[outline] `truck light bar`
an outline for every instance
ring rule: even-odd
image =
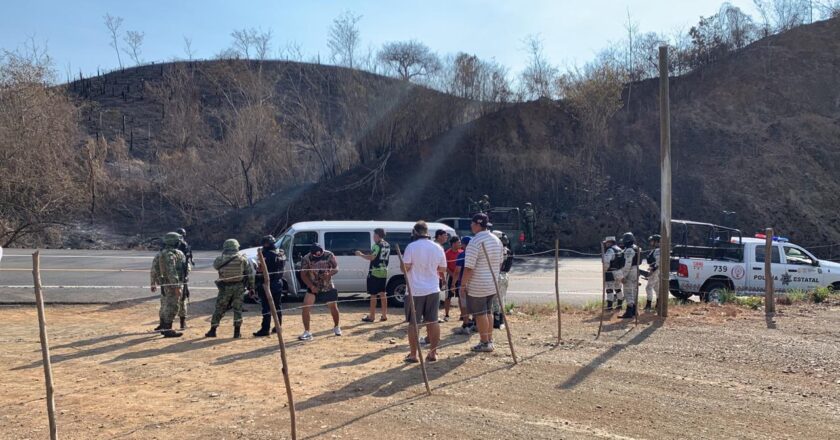
[[[777,236],[773,236],[771,241],[782,242],[789,242],[789,239],[785,237]],[[767,238],[766,234],[760,233],[756,233],[754,238],[761,239],[765,239]]]

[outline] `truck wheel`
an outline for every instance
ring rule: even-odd
[[[704,302],[718,302],[723,293],[728,290],[728,286],[725,282],[721,281],[710,281],[705,287],[704,291],[701,294],[701,300]]]
[[[693,295],[692,293],[688,292],[672,290],[670,293],[674,297],[683,301],[688,301]]]
[[[390,280],[387,286],[386,291],[388,295],[388,301],[391,306],[396,307],[404,307],[406,292],[406,284],[403,276],[396,276]]]

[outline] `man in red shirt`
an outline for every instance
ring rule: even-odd
[[[459,271],[456,265],[456,261],[458,257],[463,251],[459,237],[456,236],[449,239],[450,247],[445,253],[447,264],[448,279],[447,294],[444,304],[445,312],[444,321],[449,321],[449,313],[451,305],[451,299],[458,295],[456,281],[458,277]]]

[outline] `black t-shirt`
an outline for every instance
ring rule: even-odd
[[[269,279],[271,283],[277,282],[282,278],[282,274],[285,264],[285,255],[283,255],[276,249],[270,249],[262,248],[261,251],[266,262],[266,266],[269,273]],[[262,273],[259,276],[262,281]]]

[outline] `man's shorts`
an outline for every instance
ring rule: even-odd
[[[334,302],[338,300],[338,293],[337,289],[331,289],[322,291],[315,294],[316,298],[316,303],[323,303]],[[313,294],[312,292],[308,292],[308,294]]]
[[[387,279],[385,278],[374,277],[369,275],[367,278],[367,293],[370,295],[376,295],[381,293],[386,292]]]
[[[467,308],[470,314],[474,315],[488,315],[492,314],[493,302],[496,300],[494,295],[483,297],[479,297],[473,296],[468,293],[467,296]]]
[[[453,276],[448,279],[448,283],[447,298],[453,298],[459,295],[459,289],[455,286],[456,284]]]
[[[437,292],[429,295],[417,296],[413,298],[415,307],[416,318],[418,323],[438,323],[439,297],[441,293]],[[408,297],[405,297],[405,312],[406,320],[410,322],[411,318],[411,314],[409,305],[410,303]]]

